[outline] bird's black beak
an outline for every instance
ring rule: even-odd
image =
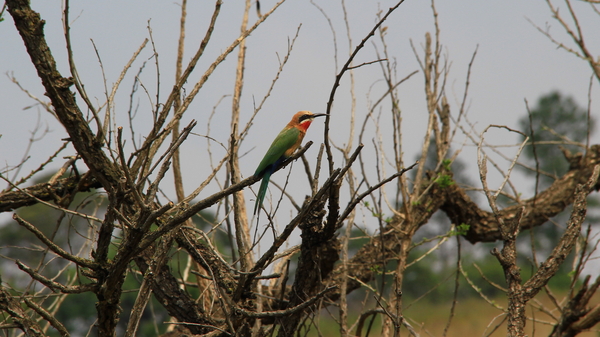
[[[321,114],[313,114],[312,117],[313,118],[324,116],[327,116],[327,114],[319,113]]]

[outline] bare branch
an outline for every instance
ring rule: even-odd
[[[67,252],[54,243],[44,235],[41,231],[31,224],[20,217],[16,214],[13,214],[13,219],[17,221],[17,223],[25,228],[31,232],[35,235],[51,250],[58,255],[70,261],[75,263],[80,266],[92,269],[98,268],[97,264],[90,260],[75,256]]]

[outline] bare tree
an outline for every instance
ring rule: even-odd
[[[101,102],[93,103],[78,73],[71,44],[68,0],[64,2],[63,19],[69,74],[61,74],[44,34],[44,21],[26,0],[6,0],[6,5],[50,101],[34,98],[61,123],[69,136],[52,157],[41,161],[39,169],[24,177],[1,175],[10,185],[0,193],[0,212],[13,212],[13,226],[20,226],[39,239],[35,246],[40,258],[35,262],[13,261],[28,278],[25,286],[0,283],[0,329],[11,335],[45,336],[57,333],[68,337],[71,333],[56,315],[66,298],[83,294],[94,294],[96,317],[89,329],[101,336],[140,335],[140,323],[152,298],[169,314],[169,335],[254,336],[300,336],[307,327],[319,330],[320,309],[331,311],[342,336],[369,335],[368,320],[377,315],[383,316],[382,336],[399,336],[402,330],[415,337],[423,329],[403,313],[403,287],[406,270],[455,236],[457,253],[454,297],[443,335],[451,328],[461,276],[476,289],[460,264],[461,243],[501,242],[503,247],[492,251],[505,275],[507,308],[499,308],[509,336],[524,336],[527,319],[535,326],[539,320],[527,315],[526,308],[539,292],[547,290],[559,312],[536,303],[536,309],[553,316],[551,336],[572,336],[593,328],[600,320],[600,307],[590,302],[600,285],[600,276],[594,282],[580,274],[600,240],[581,230],[585,219],[587,194],[599,189],[600,145],[583,144],[583,154],[565,153],[570,165],[569,171],[531,199],[521,199],[519,190],[510,179],[522,148],[533,145],[526,136],[504,170],[489,155],[499,150],[486,142],[485,135],[490,129],[518,132],[507,126],[490,125],[478,133],[465,116],[471,71],[477,52],[470,61],[461,102],[452,105],[445,93],[450,64],[443,52],[436,8],[432,1],[435,32],[426,34],[421,48],[411,44],[421,70],[398,76],[388,46],[385,21],[402,6],[403,0],[380,14],[372,29],[353,47],[347,17],[348,56],[334,78],[326,110],[324,142],[316,159],[303,156],[313,142],[309,142],[277,169],[281,169],[301,157],[312,192],[302,203],[293,201],[282,186],[282,197],[291,200],[297,210],[288,222],[276,210],[266,214],[267,226],[254,226],[246,208],[247,188],[261,179],[255,175],[244,179],[239,165],[240,147],[293,51],[295,39],[291,39],[272,84],[246,124],[242,124],[240,103],[246,68],[246,39],[281,6],[282,0],[263,13],[257,0],[258,19],[252,24],[249,19],[253,3],[246,0],[238,38],[214,58],[189,91],[184,90],[211,40],[222,2],[217,0],[206,32],[189,63],[183,63],[187,1],[181,3],[180,32],[174,84],[164,101],[157,96],[147,117],[153,123],[147,133],[135,128],[132,109],[128,112],[129,127],[116,126],[116,116],[126,114],[114,108],[115,95],[140,53],[152,43],[155,66],[160,69],[152,35],[139,46]],[[239,54],[232,94],[231,124],[224,157],[214,159],[210,146],[204,155],[212,170],[192,192],[186,191],[180,163],[181,148],[198,124],[195,120],[181,128],[181,119],[215,70],[234,50]],[[333,104],[342,80],[350,76],[350,96],[354,98],[353,70],[367,66],[378,65],[386,90],[369,99],[368,114],[357,116],[353,102],[348,139],[342,147],[330,138],[330,119],[336,113]],[[413,163],[403,156],[402,112],[399,94],[403,84],[418,73],[423,78],[427,119],[419,160]],[[538,262],[533,248],[532,276],[524,281],[517,261],[519,233],[540,225],[572,205],[571,217],[550,255]],[[451,166],[460,152],[450,147],[457,134],[464,134],[477,148],[481,190],[488,200],[487,207],[471,200],[466,187],[455,183]],[[60,214],[54,228],[82,220],[87,230],[76,245],[42,229],[49,220],[28,221],[16,211],[39,204]],[[576,29],[568,25],[550,1],[551,12],[577,44],[578,51],[552,40],[589,63],[598,78],[598,63],[586,45],[575,12],[567,1]],[[444,234],[426,241],[434,245],[422,256],[411,258],[408,254],[424,242],[415,241],[415,232],[427,225],[438,210],[453,224]],[[556,300],[546,286],[576,245],[573,283],[564,301]],[[77,151],[48,181],[23,187],[68,145]],[[77,197],[94,188],[98,199],[106,200],[106,206],[86,209]],[[367,44],[376,40],[377,60],[356,65],[355,58]],[[360,289],[367,295],[353,320],[348,295]],[[207,227],[199,227],[193,220],[215,204],[219,208]],[[174,172],[174,201],[162,194],[169,169]],[[365,241],[353,255],[349,251],[354,230],[363,231]],[[490,164],[502,175],[501,185],[495,188],[488,183],[488,168]],[[301,230],[301,244],[284,250],[295,228]],[[136,294],[130,312],[123,313],[122,300],[127,292]],[[274,237],[263,251],[256,248],[267,231]],[[359,223],[364,213],[377,230],[371,231]],[[384,140],[384,125],[391,126],[391,147]],[[502,194],[513,203],[503,208],[497,201]],[[220,187],[214,194],[202,193],[209,184]],[[138,286],[131,290],[126,284],[127,278],[135,278]],[[273,224],[284,221],[286,226],[278,233]],[[76,163],[82,163],[86,172],[78,172]],[[432,167],[427,166],[429,157],[436,158]],[[175,268],[174,261],[183,261],[181,268]],[[123,330],[119,330],[119,320],[125,319]],[[596,2],[588,1],[597,12]],[[341,153],[341,163],[334,160]]]

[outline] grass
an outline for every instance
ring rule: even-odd
[[[505,316],[502,311],[492,306],[486,302],[476,297],[460,299],[456,305],[454,317],[445,337],[460,337],[483,336],[497,337],[506,336],[506,327]],[[430,336],[441,337],[447,324],[451,306],[451,302],[435,303],[430,301],[422,300],[408,307],[404,312],[404,316],[420,336],[425,337]],[[526,310],[528,317],[535,316],[536,322],[527,320],[525,334],[530,337],[541,336],[548,336],[552,331],[554,319],[548,315],[528,305]],[[339,328],[336,322],[325,312],[313,323],[319,325],[319,331],[313,326],[307,336],[340,336]],[[552,313],[556,316],[560,315],[546,294],[540,294],[535,298],[549,309],[554,309]],[[369,336],[376,337],[380,335],[381,329],[380,319],[376,319]],[[595,331],[582,332],[578,337],[600,337],[600,327],[597,326]],[[495,303],[506,309],[506,299],[498,298]],[[400,336],[411,336],[406,329],[402,328]],[[596,296],[590,303],[594,304],[600,302],[600,296]],[[357,319],[356,315],[350,319],[349,325],[353,324]],[[365,337],[366,325],[361,337]],[[405,307],[409,304],[411,300],[406,300]],[[559,301],[565,296],[558,296]]]

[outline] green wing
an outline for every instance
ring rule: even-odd
[[[296,128],[288,128],[290,129],[285,129],[280,132],[271,145],[255,172],[255,175],[259,175],[270,165],[274,164],[283,157],[286,151],[295,145],[300,135],[300,131]]]

